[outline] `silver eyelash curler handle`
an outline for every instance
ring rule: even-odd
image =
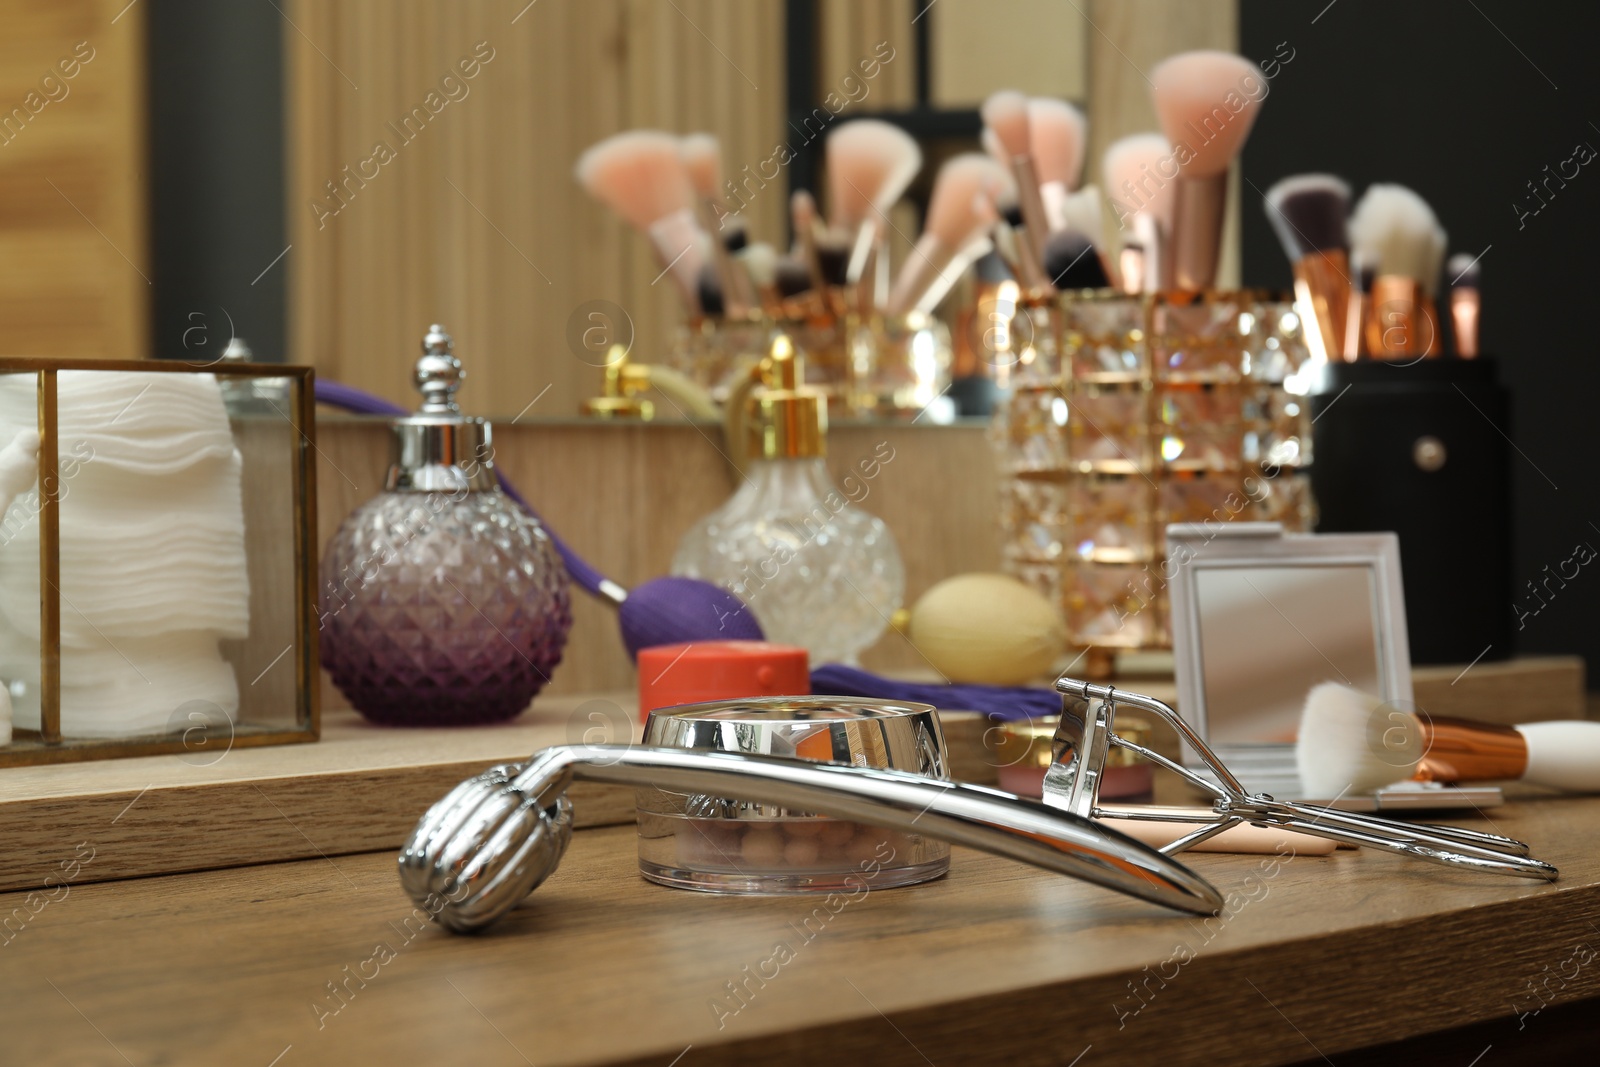
[[[1064,676],[1058,679],[1054,687],[1068,698],[1083,701],[1093,709],[1082,715],[1065,706],[1053,742],[1054,763],[1045,773],[1044,803],[1087,817],[1153,818],[1136,810],[1105,808],[1098,803],[1098,784],[1107,749],[1113,744],[1132,749],[1216,797],[1211,823],[1162,848],[1169,856],[1241,822],[1279,827],[1350,844],[1379,848],[1445,865],[1482,872],[1553,881],[1560,877],[1556,867],[1531,858],[1528,845],[1503,836],[1469,829],[1406,823],[1314,805],[1279,802],[1267,795],[1251,795],[1172,707],[1152,697]],[[1122,704],[1136,707],[1172,725],[1217,778],[1215,783],[1148,749],[1114,736],[1115,706]]]
[[[1185,912],[1214,915],[1224,900],[1212,885],[1179,862],[1115,831],[1002,791],[892,771],[774,757],[644,746],[578,745],[541,749],[524,765],[501,765],[461,784],[425,814],[399,855],[400,880],[409,896],[451,930],[465,932],[486,927],[505,915],[555,870],[571,836],[571,806],[564,794],[572,781],[583,780],[711,794],[751,802],[766,802],[887,828],[918,833],[1025,862]]]

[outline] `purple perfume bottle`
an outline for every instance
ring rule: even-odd
[[[368,720],[387,725],[462,725],[508,720],[520,714],[548,680],[562,653],[571,624],[568,575],[543,526],[501,491],[493,468],[492,427],[482,419],[464,417],[453,396],[465,376],[449,335],[434,324],[427,335],[413,376],[424,402],[416,414],[395,420],[391,463],[384,492],[349,515],[329,543],[322,558],[319,615],[322,663],[340,690]]]

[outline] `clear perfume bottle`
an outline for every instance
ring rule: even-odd
[[[743,483],[728,502],[687,532],[671,565],[674,574],[713,582],[735,593],[751,608],[769,641],[806,647],[812,662],[855,662],[859,653],[880,638],[904,596],[904,568],[894,538],[884,523],[853,504],[870,491],[870,480],[852,479],[855,489],[849,496],[834,485],[825,465],[826,397],[805,385],[801,361],[782,334],[760,367],[760,383],[745,398],[729,398],[740,410],[751,456]],[[884,456],[864,457],[862,474],[879,469]]]
[[[437,324],[428,333],[413,377],[425,401],[416,414],[395,420],[392,459],[385,492],[350,514],[328,544],[322,561],[319,612],[322,664],[355,708],[374,722],[398,725],[452,725],[501,721],[518,716],[544,685],[561,657],[571,623],[568,575],[543,526],[500,490],[493,467],[492,427],[482,419],[463,417],[454,397],[464,375],[448,334]]]

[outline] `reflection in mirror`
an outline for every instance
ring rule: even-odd
[[[1194,576],[1200,605],[1200,642],[1210,739],[1213,744],[1293,742],[1307,691],[1321,681],[1337,681],[1366,693],[1381,692],[1372,570],[1364,566],[1267,566],[1206,569]]]

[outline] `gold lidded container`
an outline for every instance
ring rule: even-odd
[[[644,787],[637,795],[640,871],[646,879],[668,886],[723,894],[848,893],[910,885],[942,876],[949,869],[950,845],[917,833],[890,830],[764,804]],[[945,742],[935,710],[928,705],[858,698],[793,696],[726,701],[662,709],[652,712],[645,726],[643,744],[706,751],[769,755],[910,772],[941,780],[949,780]]]

